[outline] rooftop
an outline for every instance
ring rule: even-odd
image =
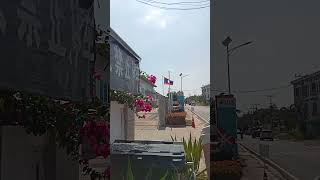
[[[320,76],[320,71],[318,71],[313,73],[312,73],[298,78],[292,81],[291,80],[291,84],[295,84],[300,82],[303,81],[310,79],[315,77]]]
[[[141,75],[140,74],[140,79],[144,81],[150,85],[154,87],[158,87],[157,86],[151,83],[145,76]]]
[[[139,60],[140,63],[141,59],[137,54],[123,39],[110,27],[110,36],[114,38],[119,43],[130,53],[138,60]]]
[[[210,84],[206,84],[208,85],[204,85],[200,88],[206,88],[210,87]]]

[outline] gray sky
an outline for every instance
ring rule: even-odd
[[[231,83],[231,89],[236,90],[255,90],[286,86],[294,79],[294,73],[308,74],[320,69],[319,51],[320,35],[320,13],[319,9],[320,5],[320,1],[314,0],[305,1],[293,0],[270,0],[266,1],[258,0],[217,0],[213,9],[213,41],[211,41],[213,61],[211,70],[212,88],[217,89],[227,90],[227,70],[225,49],[221,42],[226,36],[230,36],[233,40],[231,46],[240,44],[250,40],[255,42],[251,45],[239,49],[235,54],[230,57]],[[265,95],[275,95],[273,101],[280,106],[293,103],[293,89],[290,87],[277,90],[254,93],[236,94],[238,108],[245,111],[252,104],[260,104],[264,106],[269,102]]]
[[[168,76],[168,70],[172,70],[172,79],[174,83],[173,89],[180,90],[180,73],[191,75],[183,79],[183,88],[187,95],[196,93],[201,94],[201,86],[210,83],[210,8],[192,11],[168,11],[155,8],[139,3],[134,0],[111,0],[111,26],[136,52],[142,59],[140,66],[142,70],[150,74],[154,74],[158,78],[156,90],[162,94],[162,75]],[[169,0],[164,2],[174,2]],[[168,91],[165,87],[165,93]]]

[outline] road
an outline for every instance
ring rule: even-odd
[[[313,180],[320,175],[320,141],[313,141],[295,142],[287,140],[277,140],[273,141],[268,141],[270,142],[264,141],[260,143],[265,143],[269,144],[270,149],[269,150],[269,155],[271,160],[290,173],[299,179],[304,180]],[[248,147],[257,152],[259,147],[260,140],[252,138],[248,136],[244,136],[244,140],[240,141],[241,142]]]
[[[193,106],[194,108],[194,113],[195,113],[206,120],[208,123],[210,119],[210,107],[208,106]],[[189,109],[191,109],[191,106],[187,105],[186,107]]]

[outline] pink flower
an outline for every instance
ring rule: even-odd
[[[157,79],[154,75],[150,75],[149,74],[148,79],[152,84],[155,84],[156,83],[156,79]]]
[[[149,104],[145,104],[144,111],[149,112],[152,110],[152,106]]]
[[[147,98],[148,100],[152,100],[154,98],[150,95],[148,95]]]
[[[138,99],[137,101],[136,99],[136,106],[141,107],[143,107],[145,103],[146,102],[142,99]]]

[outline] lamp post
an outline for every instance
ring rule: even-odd
[[[183,74],[181,72],[179,76],[181,77],[181,93],[182,91],[182,79],[185,77],[189,76],[189,74],[183,76]]]
[[[228,76],[228,93],[231,94],[230,78],[230,67],[229,58],[231,53],[237,49],[243,46],[244,46],[248,45],[252,43],[252,41],[249,41],[245,43],[241,44],[230,49],[229,50],[229,45],[232,41],[232,39],[228,36],[223,42],[222,40],[222,44],[226,47],[227,58],[227,62]]]

